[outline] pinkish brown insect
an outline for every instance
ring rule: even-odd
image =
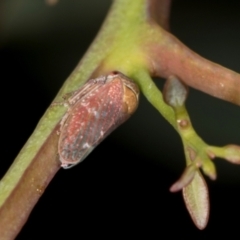
[[[139,91],[138,86],[125,76],[120,73],[115,73],[114,73],[94,79],[89,80],[82,88],[72,94],[72,96],[67,99],[68,110],[61,122],[60,134],[58,147],[58,151],[62,165],[62,167],[66,169],[74,166],[85,159],[88,154],[109,134],[122,123],[127,120],[136,109],[138,105]]]

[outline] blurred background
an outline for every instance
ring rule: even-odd
[[[131,119],[120,127],[93,151],[89,157],[76,167],[70,170],[60,170],[48,187],[33,211],[17,239],[41,239],[46,236],[63,236],[67,239],[81,238],[85,239],[84,235],[111,238],[127,235],[137,237],[147,234],[147,239],[160,238],[164,233],[168,236],[192,236],[196,239],[215,236],[225,233],[238,234],[239,223],[234,220],[240,215],[240,166],[231,164],[219,159],[215,160],[218,173],[218,180],[213,182],[206,179],[210,192],[211,210],[209,224],[204,231],[197,230],[185,208],[181,193],[172,194],[168,190],[172,183],[178,179],[185,166],[184,154],[179,136],[154,108],[141,96],[140,105],[137,111]],[[0,76],[4,92],[1,96],[3,139],[0,175],[2,177],[34,129],[39,120],[65,80],[81,58],[94,38],[105,16],[112,1],[108,0],[61,0],[54,6],[47,5],[44,0],[0,0]],[[200,55],[240,73],[240,1],[208,0],[197,1],[183,0],[173,0],[171,15],[171,31],[185,44]],[[186,104],[195,129],[204,140],[210,144],[222,146],[231,143],[240,144],[239,120],[240,116],[239,107],[192,89]],[[164,79],[155,79],[160,89],[164,83]]]

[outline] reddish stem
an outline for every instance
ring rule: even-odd
[[[2,206],[0,210],[0,230],[1,234],[0,239],[14,239],[21,229],[27,220],[33,208],[56,173],[60,168],[60,161],[58,161],[57,149],[58,137],[56,128],[52,133],[30,164],[15,187]]]
[[[240,105],[240,74],[226,68],[201,57],[188,48],[175,37],[162,29],[161,31],[164,31],[164,43],[150,45],[148,51],[148,56],[151,55],[152,63],[152,70],[151,75],[166,78],[171,75],[175,75],[188,85],[218,98]]]
[[[169,30],[169,21],[171,4],[171,0],[148,0],[147,3],[147,10],[149,14],[149,18],[151,19],[151,18],[162,27],[167,30]]]

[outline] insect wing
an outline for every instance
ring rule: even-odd
[[[82,99],[74,104],[69,113],[62,127],[59,144],[60,159],[62,163],[62,168],[69,168],[75,165],[84,159],[93,149],[99,143],[113,130],[123,121],[122,116],[123,83],[120,78],[117,78],[105,83],[101,81],[92,86],[91,91],[87,91]]]
[[[85,84],[78,90],[74,92],[70,96],[68,100],[68,103],[71,105],[75,104],[78,101],[82,99],[89,94],[90,94],[100,87],[100,86],[104,84],[106,80],[106,77],[103,76],[96,79],[92,79],[90,80]]]

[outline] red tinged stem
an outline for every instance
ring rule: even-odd
[[[150,0],[148,1],[147,2],[147,9],[149,14],[149,18],[154,20],[157,23],[163,28],[167,30],[169,30],[169,21],[171,5],[171,0]]]
[[[52,179],[60,168],[59,156],[56,154],[57,150],[57,140],[59,136],[56,133],[59,126],[57,126],[36,155],[28,167],[23,174],[15,187],[11,193],[1,207],[0,212],[0,239],[14,239],[21,229],[27,220],[34,206],[44,192],[46,188]]]
[[[201,57],[188,48],[175,37],[162,29],[164,32],[164,43],[156,44],[149,46],[148,54],[151,54],[152,64],[152,70],[151,75],[166,78],[171,75],[175,75],[188,85],[194,88],[202,91],[213,96],[230,102],[235,104],[240,105],[240,74],[226,68]]]

